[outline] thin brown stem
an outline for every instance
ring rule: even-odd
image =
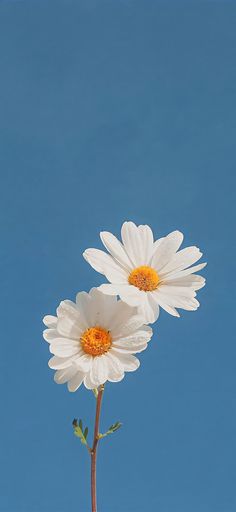
[[[95,421],[94,434],[93,445],[91,451],[91,498],[92,512],[97,512],[96,486],[96,467],[97,453],[97,449],[99,438],[99,425],[101,409],[102,398],[104,390],[104,385],[103,385],[98,388],[98,394],[96,404],[96,412]]]

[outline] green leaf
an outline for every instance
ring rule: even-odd
[[[118,430],[121,426],[122,424],[119,422],[117,422],[117,423],[113,425],[112,431],[114,432]]]
[[[81,438],[82,436],[83,438],[83,433],[80,427],[78,425],[74,428],[74,432],[76,436]]]
[[[82,421],[80,418],[79,423],[75,418],[73,421],[74,434],[78,437],[80,438],[81,443],[87,445],[87,440],[86,440],[88,432],[88,427],[86,427],[84,432],[83,433],[82,426]]]
[[[97,388],[92,389],[93,392],[96,399],[98,396],[98,392]]]
[[[112,424],[106,432],[102,434],[99,434],[99,438],[103,438],[106,437],[106,436],[111,434],[118,430],[122,425],[123,424],[119,422],[115,422],[117,423]]]
[[[108,431],[114,432],[120,428],[122,424],[119,422],[117,422],[113,424],[109,427]]]

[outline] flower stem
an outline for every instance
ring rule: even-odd
[[[96,412],[95,421],[94,434],[93,445],[91,451],[91,500],[92,512],[97,512],[96,486],[96,467],[97,453],[97,449],[99,438],[99,425],[101,409],[102,398],[104,390],[104,385],[103,385],[98,388],[98,393],[96,401]]]

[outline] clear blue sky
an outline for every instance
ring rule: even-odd
[[[120,383],[106,386],[102,416],[102,430],[118,419],[124,423],[122,429],[111,438],[104,440],[99,449],[99,512],[236,512],[236,447],[235,370],[235,260],[234,219],[235,189],[236,3],[228,1],[178,1],[0,0],[0,57],[1,287],[1,437],[0,512],[89,512],[89,459],[86,451],[72,433],[71,420],[81,415],[90,426],[93,420],[94,398],[85,388],[74,394],[53,382],[53,373],[47,366],[49,356],[47,344],[42,340],[42,316],[53,312],[61,299],[75,297],[76,292],[103,283],[103,278],[89,267],[80,254],[88,247],[101,247],[98,236],[100,230],[109,230],[118,235],[123,220],[150,224],[158,237],[178,228],[185,233],[185,245],[196,244],[203,249],[209,264],[203,273],[207,278],[207,287],[199,292],[201,307],[196,313],[184,312],[179,320],[162,311],[150,348],[141,355],[142,367]]]

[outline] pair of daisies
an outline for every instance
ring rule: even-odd
[[[50,352],[54,355],[49,361],[49,367],[56,370],[54,379],[59,385],[67,382],[69,391],[75,392],[83,382],[86,388],[94,389],[108,381],[115,382],[122,380],[126,371],[134,371],[139,367],[140,363],[135,354],[145,350],[152,335],[152,329],[147,324],[157,321],[160,306],[173,316],[179,316],[177,309],[196,310],[200,304],[196,299],[196,291],[204,286],[206,279],[194,273],[205,267],[206,263],[194,265],[203,255],[195,245],[179,250],[183,240],[183,234],[177,230],[154,242],[152,229],[146,225],[137,226],[132,222],[124,222],[121,231],[122,243],[110,232],[100,232],[101,240],[109,253],[96,249],[87,249],[83,255],[87,262],[97,271],[104,275],[109,282],[91,290],[89,293],[81,292],[77,294],[75,303],[69,300],[62,301],[57,309],[56,316],[46,315],[43,320],[47,328],[44,332],[44,338],[50,345]]]

